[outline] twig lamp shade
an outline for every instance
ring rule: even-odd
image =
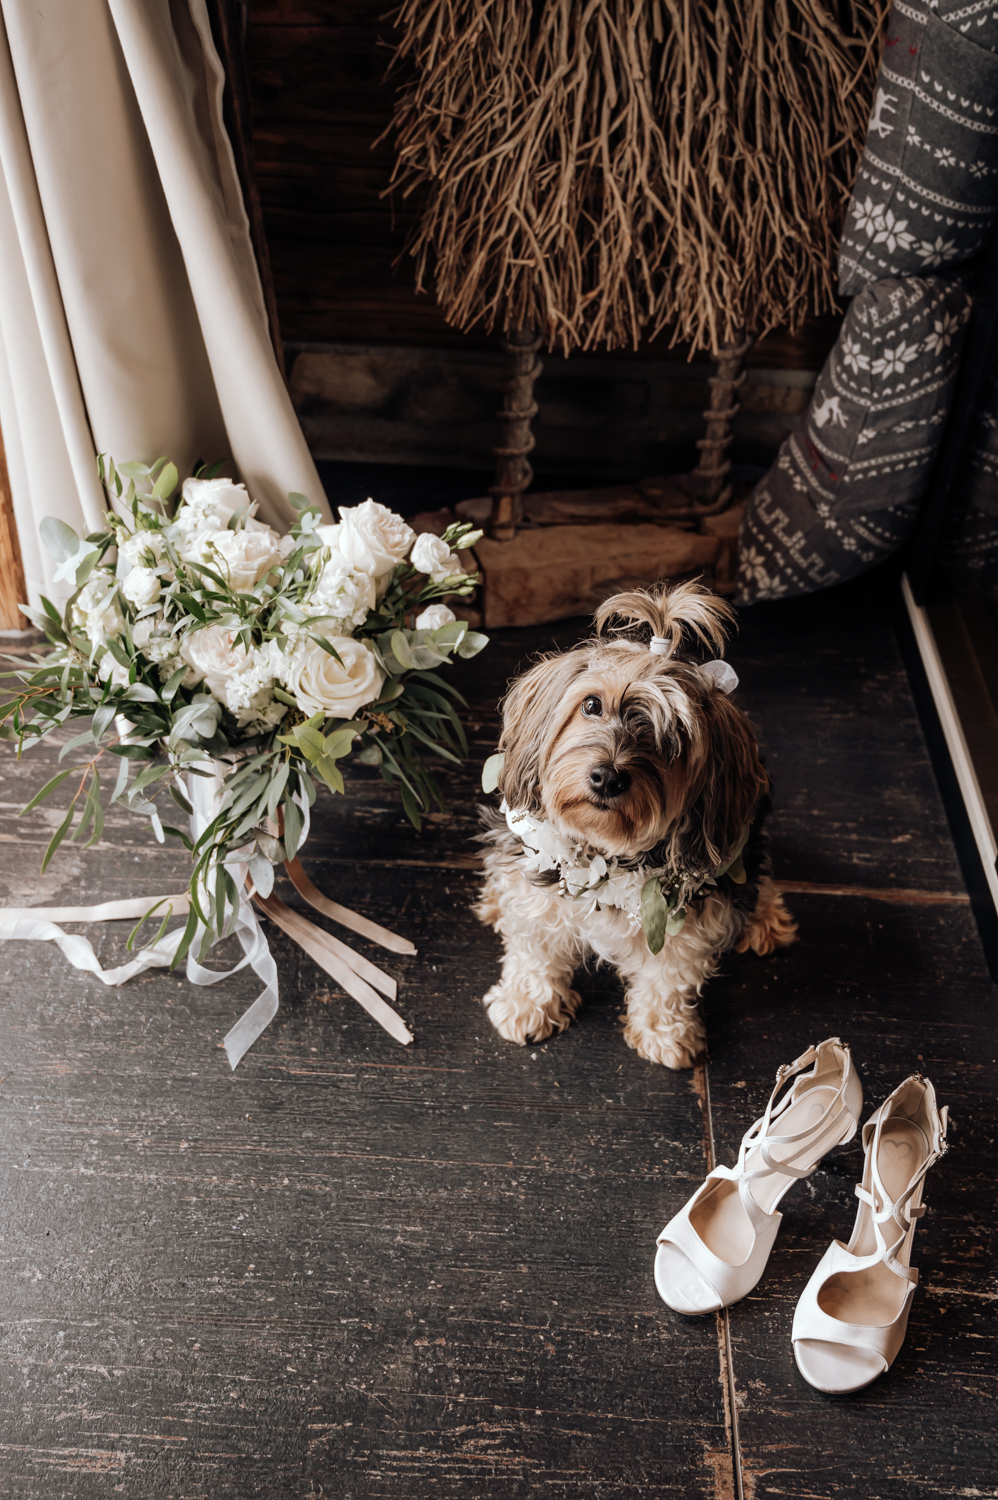
[[[833,307],[837,239],[866,131],[886,0],[472,0],[404,0],[397,14],[396,186],[406,195],[423,188],[426,200],[409,242],[421,289],[431,289],[450,323],[508,334],[533,328],[552,349],[622,348],[666,330],[672,341],[713,352]]]

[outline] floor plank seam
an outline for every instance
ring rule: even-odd
[[[720,1382],[722,1386],[725,1423],[729,1440],[732,1484],[729,1492],[733,1500],[745,1500],[742,1472],[742,1461],[729,1311],[726,1307],[717,1315],[717,1330]],[[695,1070],[701,1074],[698,1091],[703,1105],[705,1151],[708,1173],[714,1169],[716,1162],[708,1062],[704,1060]],[[722,1488],[717,1495],[717,1500],[728,1500]]]

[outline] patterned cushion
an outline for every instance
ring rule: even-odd
[[[737,604],[812,592],[866,571],[898,548],[908,535],[937,450],[951,395],[970,304],[965,277],[892,278],[874,282],[852,301],[837,342],[820,375],[810,406],[798,430],[784,441],[775,464],[748,500],[740,528]]]
[[[945,571],[959,590],[983,594],[998,602],[998,376],[991,374],[968,456],[967,483],[948,512],[943,540],[942,564]]]
[[[915,273],[963,263],[980,251],[987,239],[998,201],[998,57],[992,49],[998,50],[998,0],[966,4],[948,0],[896,0],[888,21],[873,111],[841,243],[839,266],[841,294],[849,297],[877,278]]]

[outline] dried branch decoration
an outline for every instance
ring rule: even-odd
[[[669,328],[673,340],[712,350],[785,323],[797,329],[807,312],[833,308],[836,242],[869,119],[880,29],[889,0],[516,0],[404,0],[394,19],[401,35],[393,65],[409,71],[395,105],[397,161],[393,182],[406,196],[426,184],[427,203],[406,247],[416,257],[418,286],[432,286],[448,321],[463,329],[539,330],[550,347],[621,347]]]

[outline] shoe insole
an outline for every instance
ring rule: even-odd
[[[720,1259],[732,1267],[743,1264],[754,1248],[756,1234],[742,1206],[737,1183],[728,1181],[714,1182],[690,1212],[689,1221],[705,1245]],[[834,1086],[815,1080],[775,1123],[775,1130],[781,1135],[794,1135],[813,1127],[832,1103],[837,1092],[839,1075],[836,1070]],[[814,1142],[770,1146],[769,1153],[773,1162],[782,1158],[806,1170],[815,1164],[834,1142],[825,1132]],[[773,1171],[748,1185],[754,1200],[765,1213],[772,1213],[776,1204],[796,1178],[788,1174]],[[770,1172],[757,1147],[746,1158],[745,1171],[760,1169]]]
[[[909,1285],[880,1260],[876,1265],[853,1272],[839,1272],[827,1280],[818,1295],[818,1306],[827,1314],[841,1321],[862,1326],[885,1326],[893,1323],[902,1309]],[[885,1191],[892,1201],[897,1201],[928,1155],[927,1141],[921,1129],[909,1120],[893,1117],[883,1126],[877,1158],[877,1170]],[[862,1215],[859,1238],[849,1246],[856,1256],[872,1255],[878,1248],[871,1209]],[[895,1248],[905,1233],[891,1217],[881,1225],[881,1232],[888,1247]],[[917,1192],[910,1201],[915,1204]]]

